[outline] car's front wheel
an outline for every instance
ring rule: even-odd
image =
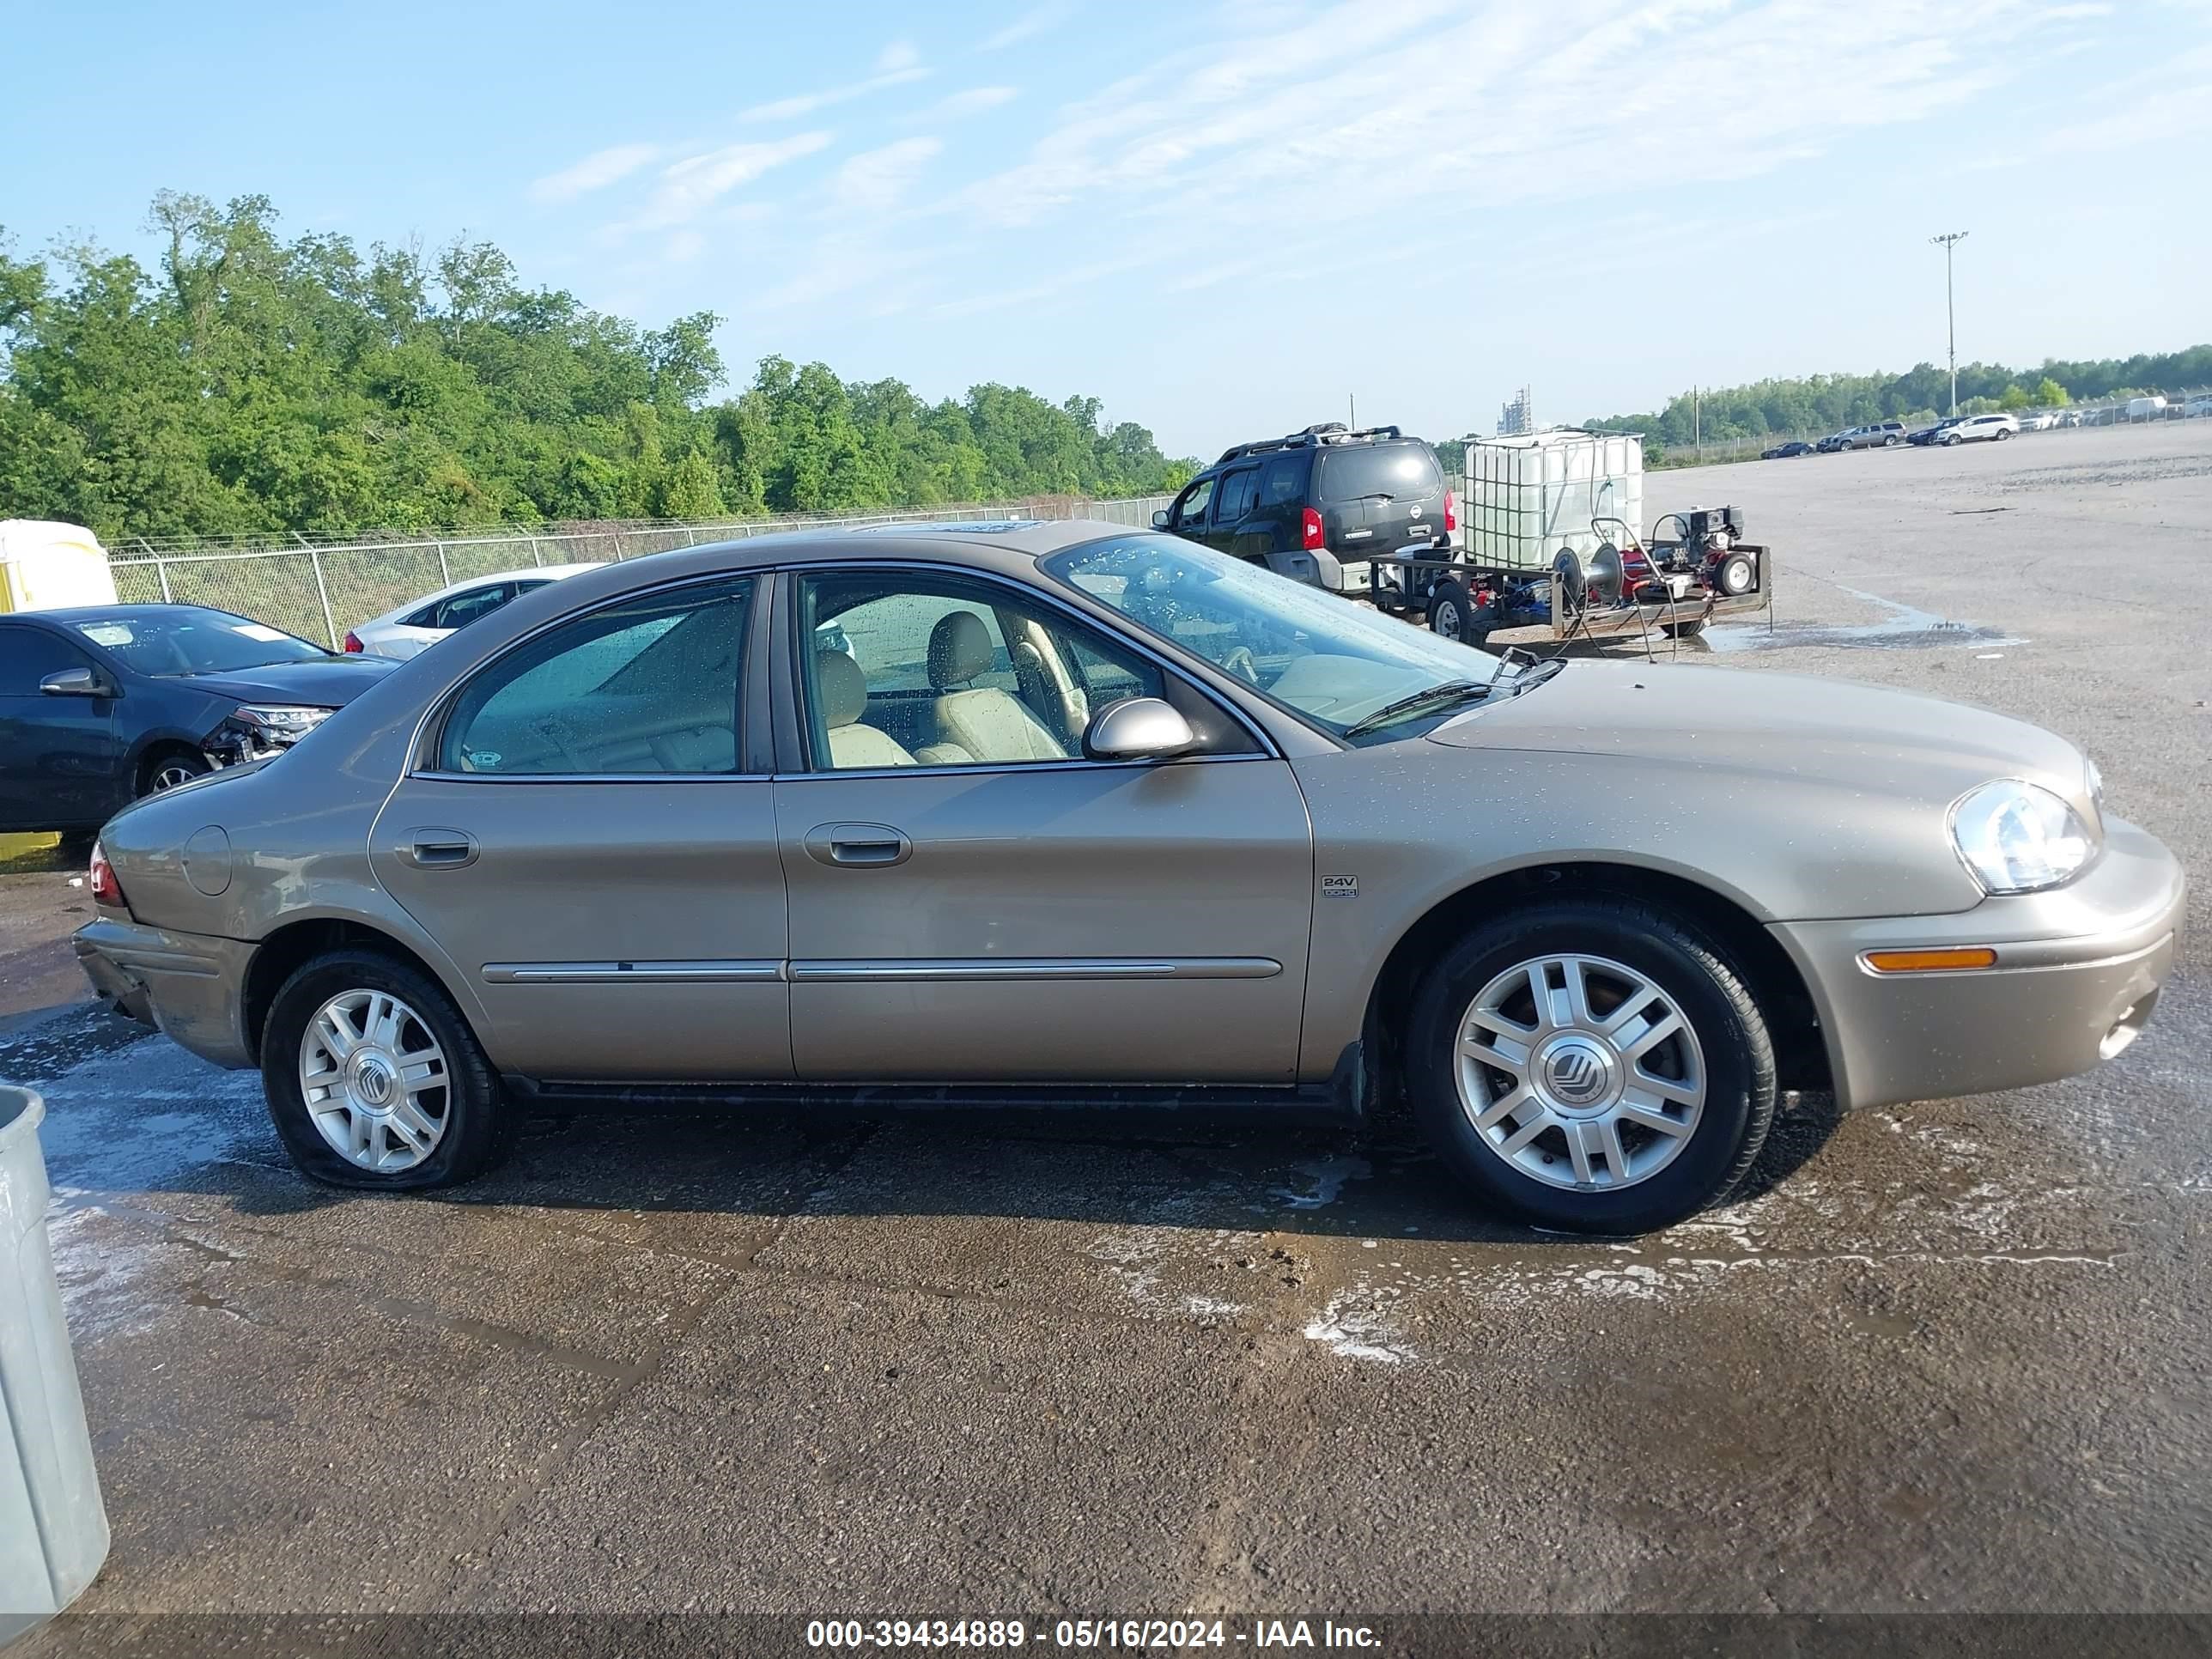
[[[1413,1107],[1431,1143],[1482,1198],[1522,1220],[1548,1228],[1622,1236],[1666,1227],[1717,1201],[1741,1181],[1765,1140],[1778,1097],[1772,1043],[1758,1005],[1741,978],[1710,940],[1670,912],[1627,900],[1597,897],[1552,903],[1502,916],[1477,928],[1432,966],[1417,997],[1408,1036],[1407,1079]]]
[[[287,1152],[303,1173],[325,1184],[353,1188],[411,1190],[463,1182],[490,1166],[505,1150],[514,1119],[495,1073],[465,1019],[441,988],[414,967],[378,951],[345,949],[313,958],[293,973],[276,995],[262,1032],[261,1062],[270,1116]]]

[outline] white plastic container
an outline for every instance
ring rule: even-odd
[[[0,612],[117,604],[118,595],[107,554],[91,531],[82,526],[53,521],[0,520]]]
[[[0,1085],[0,1645],[66,1607],[89,1583],[105,1559],[110,1539],[45,1225],[50,1192],[37,1133],[45,1109],[34,1091]]]
[[[1613,518],[1625,522],[1639,538],[1643,534],[1643,451],[1641,436],[1565,430],[1474,441],[1468,445],[1467,553],[1470,562],[1484,568],[1527,572],[1548,571],[1561,550],[1573,550],[1584,562],[1601,542],[1620,540],[1619,528],[1593,529],[1593,520]]]

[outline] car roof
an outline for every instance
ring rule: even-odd
[[[148,603],[84,606],[60,607],[9,614],[45,619],[72,625],[87,622],[151,619],[181,611],[210,612],[246,621],[252,619],[210,605]]]
[[[532,579],[560,580],[599,568],[604,562],[583,562],[557,565],[530,567],[483,573],[462,578],[417,596],[358,625],[362,627],[373,627],[392,623],[422,606],[494,582]]]

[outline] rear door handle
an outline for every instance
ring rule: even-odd
[[[809,855],[821,863],[843,867],[884,867],[904,863],[913,851],[911,839],[894,828],[875,823],[842,823],[820,825],[809,833],[803,842]]]
[[[421,829],[411,831],[402,854],[410,862],[424,869],[463,867],[475,862],[479,850],[476,838],[463,830],[447,829]]]

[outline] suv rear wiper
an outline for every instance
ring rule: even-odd
[[[1348,739],[1432,703],[1478,700],[1490,694],[1492,682],[1466,679],[1444,682],[1389,702],[1347,727],[1343,735]]]

